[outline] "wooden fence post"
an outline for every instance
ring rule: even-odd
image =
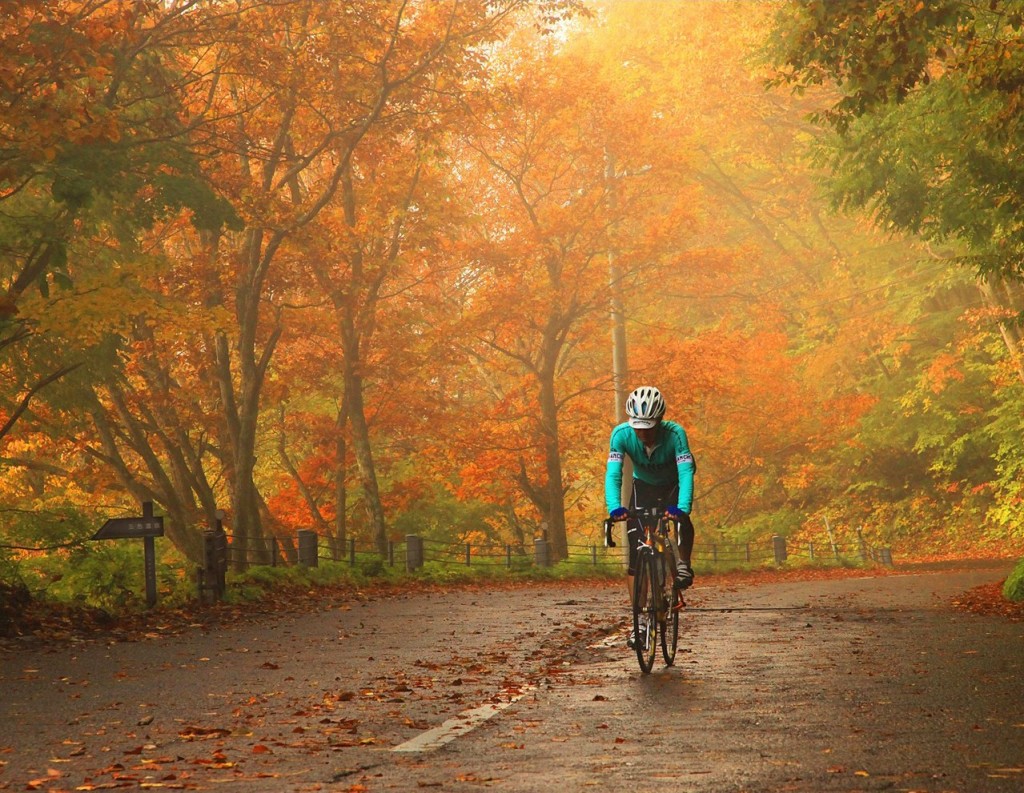
[[[423,566],[424,560],[423,542],[422,538],[416,535],[406,535],[406,567],[407,571],[411,572],[416,570]]]
[[[208,592],[212,602],[223,600],[226,589],[227,548],[226,535],[223,531],[208,530],[203,532],[203,565],[198,572],[200,601],[205,603]]]
[[[535,541],[535,564],[539,567],[546,567],[550,565],[550,560],[548,544],[546,538],[537,538]]]
[[[309,530],[300,530],[297,532],[298,552],[298,560],[300,565],[311,567],[318,567],[318,537],[315,531]]]
[[[787,558],[786,542],[784,537],[777,535],[773,536],[773,550],[776,564],[782,564]]]

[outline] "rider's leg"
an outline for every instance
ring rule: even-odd
[[[684,514],[678,522],[678,539],[679,557],[676,574],[676,584],[680,589],[684,589],[692,585],[694,577],[691,561],[695,532],[690,515]]]
[[[630,613],[632,613],[633,605],[635,573],[637,561],[638,553],[637,545],[638,541],[638,533],[627,525],[626,540],[628,551],[627,585],[630,608]],[[634,636],[631,627],[629,637],[627,641],[628,646],[632,647],[634,643]]]
[[[680,560],[688,564],[691,564],[692,551],[695,539],[695,530],[691,519],[689,515],[684,513],[682,520],[679,521],[679,544]]]
[[[640,535],[639,525],[633,520],[629,520],[626,525],[625,540],[628,551],[627,564],[627,582],[630,610],[632,614],[634,593],[635,574],[638,556],[638,546]],[[630,498],[630,509],[637,509],[636,480],[634,479],[632,492]],[[632,648],[635,638],[631,627],[627,644]]]

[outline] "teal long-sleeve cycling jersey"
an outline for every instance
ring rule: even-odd
[[[609,513],[621,505],[622,473],[624,457],[628,455],[633,463],[633,478],[652,485],[679,485],[678,508],[689,515],[692,507],[694,459],[689,447],[686,432],[680,424],[670,421],[662,421],[659,425],[658,443],[648,452],[627,422],[613,428],[610,439],[610,448],[605,478],[606,503]]]

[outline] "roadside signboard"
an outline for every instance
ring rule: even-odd
[[[164,536],[163,516],[146,516],[144,517],[120,518],[108,519],[93,537],[94,540],[152,537]]]
[[[144,566],[146,586],[146,603],[151,609],[156,603],[157,596],[156,581],[156,566],[154,537],[164,536],[163,516],[153,516],[153,502],[147,501],[142,504],[143,516],[137,517],[108,519],[94,536],[92,540],[139,538],[144,539]]]

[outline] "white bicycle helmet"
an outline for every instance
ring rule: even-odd
[[[641,429],[647,429],[656,426],[664,414],[666,409],[665,401],[657,387],[643,386],[634,390],[626,400],[626,411],[629,425],[634,428]]]

